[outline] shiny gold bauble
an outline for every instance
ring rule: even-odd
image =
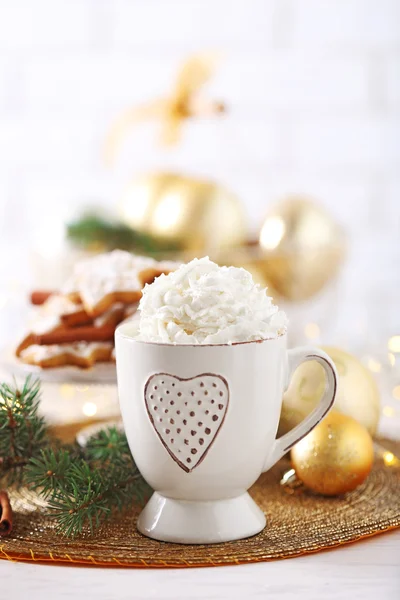
[[[262,258],[260,255],[258,240],[247,240],[247,243],[242,246],[236,248],[222,249],[220,251],[212,253],[210,257],[221,266],[233,266],[243,268],[251,273],[254,282],[263,288],[267,288],[268,294],[277,304],[281,298],[272,285],[266,274]]]
[[[355,420],[339,413],[332,411],[315,429],[298,443],[291,451],[291,460],[297,476],[308,488],[318,493],[329,496],[343,494],[354,489],[364,481],[372,468],[374,452],[372,440],[367,430]]]
[[[336,411],[349,416],[357,420],[368,430],[371,435],[375,434],[378,426],[380,410],[379,390],[373,377],[357,358],[340,349],[331,347],[323,347],[323,349],[334,361],[338,374],[338,386],[334,407]],[[325,377],[323,368],[313,360],[299,366],[293,376],[288,389],[284,396],[279,429],[281,433],[287,432],[301,421],[315,407],[322,395],[325,384]]]
[[[125,190],[120,206],[120,215],[123,221],[136,230],[166,241],[175,242],[180,249],[197,253],[210,253],[221,248],[238,246],[244,243],[247,234],[246,217],[243,207],[235,195],[217,183],[172,173],[154,173],[134,179]]]
[[[325,285],[335,277],[345,256],[345,240],[343,231],[330,215],[319,205],[309,200],[294,197],[277,204],[268,214],[261,228],[259,239],[260,247],[263,254],[263,264],[267,277],[280,296],[288,300],[299,301],[307,299],[319,292]]]
[[[264,288],[268,288],[268,295],[271,295],[270,283],[266,277],[264,270],[254,256],[254,252],[253,248],[246,245],[233,249],[222,249],[218,252],[214,252],[210,257],[221,266],[232,266],[244,269],[251,273],[254,282]]]

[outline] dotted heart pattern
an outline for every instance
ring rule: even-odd
[[[210,373],[206,373],[187,379],[164,373],[159,373],[151,376],[148,380],[145,387],[145,404],[151,422],[163,445],[177,464],[188,473],[194,469],[203,461],[215,440],[225,418],[229,402],[229,388],[226,379],[222,376]]]

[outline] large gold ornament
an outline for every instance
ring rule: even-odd
[[[294,447],[291,452],[291,459],[298,478],[310,489],[318,493],[329,496],[343,494],[354,489],[364,481],[372,468],[374,453],[372,439],[365,428],[353,419],[336,412],[332,411],[317,427]]]
[[[266,277],[264,269],[260,267],[254,257],[254,244],[247,242],[244,245],[222,249],[219,251],[212,254],[211,258],[221,266],[233,266],[245,269],[250,272],[253,278],[254,282],[264,288],[268,288],[268,295],[272,295],[270,283]],[[258,242],[255,246],[258,247]]]
[[[340,349],[331,347],[323,347],[324,351],[331,357],[336,366],[338,374],[338,387],[334,407],[336,411],[349,416],[357,420],[368,430],[371,435],[375,434],[378,426],[380,411],[380,401],[378,387],[373,377],[357,358]],[[325,382],[325,375],[322,367],[314,361],[301,364],[294,374],[288,389],[284,396],[283,401],[280,424],[280,432],[284,433],[294,427],[315,407],[323,393]]]
[[[220,249],[239,245],[243,243],[247,233],[245,212],[237,197],[228,190],[214,182],[172,173],[154,173],[133,180],[126,189],[123,195],[120,207],[120,215],[123,221],[138,231],[144,232],[162,240],[175,242],[181,249],[195,253],[212,253]]]
[[[108,164],[113,163],[123,140],[131,127],[148,120],[158,120],[161,126],[160,139],[163,146],[171,146],[179,142],[184,124],[190,118],[222,114],[225,110],[225,104],[219,101],[207,100],[199,96],[199,91],[211,78],[214,73],[219,57],[214,53],[204,53],[190,57],[182,66],[179,71],[174,85],[170,93],[163,97],[128,109],[119,116],[114,123],[106,139],[105,148],[105,159]]]
[[[327,212],[315,203],[306,199],[293,197],[278,204],[268,214],[261,229],[259,239],[261,249],[263,254],[262,263],[267,277],[280,295],[285,299],[297,301],[308,299],[320,291],[337,273],[345,255],[345,244],[343,231]]]

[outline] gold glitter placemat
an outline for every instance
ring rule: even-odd
[[[386,466],[378,458],[369,477],[358,489],[341,497],[327,498],[307,493],[289,495],[279,483],[282,475],[289,467],[288,460],[283,460],[258,480],[251,490],[251,494],[267,516],[267,526],[260,534],[240,541],[210,545],[183,545],[159,542],[145,537],[137,532],[135,524],[140,508],[134,508],[128,516],[106,526],[98,536],[68,540],[55,533],[53,523],[44,513],[44,505],[38,497],[26,491],[11,494],[11,499],[15,513],[14,528],[11,537],[0,539],[0,558],[14,560],[149,568],[213,566],[246,563],[287,558],[314,552],[348,543],[392,529],[400,526],[400,469]],[[400,451],[400,443],[384,440],[383,444],[390,450],[398,455]]]

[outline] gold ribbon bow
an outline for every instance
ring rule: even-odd
[[[124,138],[131,127],[146,120],[160,119],[161,123],[160,142],[165,146],[171,146],[177,144],[181,137],[183,125],[187,119],[196,117],[222,114],[226,108],[223,102],[203,99],[199,95],[199,90],[210,80],[214,73],[219,59],[218,55],[209,53],[192,56],[184,63],[179,71],[171,95],[148,102],[140,106],[133,107],[125,111],[116,119],[106,139],[105,148],[105,159],[107,164],[111,166],[114,162],[119,149]]]

